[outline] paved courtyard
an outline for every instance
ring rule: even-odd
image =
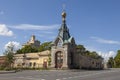
[[[57,70],[59,71],[55,70],[41,71],[36,71],[28,70],[20,72],[14,73],[12,73],[0,74],[0,80],[120,80],[120,69],[112,69],[110,70],[101,70],[97,71],[93,70],[88,71],[84,70]]]

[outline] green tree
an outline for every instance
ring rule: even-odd
[[[51,50],[51,42],[44,42],[46,43],[42,43],[39,48],[32,47],[31,45],[27,45],[24,47],[16,51],[18,52],[15,53],[19,54],[26,53],[38,52],[41,52],[47,50]]]
[[[86,48],[82,45],[77,45],[76,48],[77,48],[77,52],[83,55],[85,54]]]
[[[87,51],[86,48],[82,45],[77,45],[76,49],[77,47],[77,52],[81,54],[82,55],[86,56],[97,59],[102,58],[102,57],[98,55],[98,53],[94,51],[92,52],[91,53],[88,49]]]
[[[90,52],[89,55],[91,57],[97,59],[101,58],[103,57],[99,56],[97,52],[93,51],[94,52]]]
[[[5,57],[5,67],[11,69],[13,67],[14,59],[14,54],[15,50],[14,49],[14,45],[11,44],[10,46],[7,46],[7,48],[4,53]]]
[[[33,47],[29,45],[26,45],[26,46],[16,51],[18,52],[15,53],[19,54],[26,53],[38,52],[38,48]]]
[[[115,66],[120,68],[120,49],[119,51],[118,49],[117,54],[114,59],[115,61]]]
[[[113,57],[110,57],[107,63],[107,64],[109,68],[113,68],[114,66],[114,61]]]
[[[46,43],[42,43],[39,48],[38,50],[39,52],[47,50],[51,50],[51,43],[53,42],[44,42]]]

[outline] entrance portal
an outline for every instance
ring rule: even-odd
[[[61,68],[63,64],[63,53],[60,51],[56,53],[55,56],[55,68]]]

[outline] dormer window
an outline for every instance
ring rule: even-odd
[[[62,41],[60,40],[58,40],[57,47],[62,47]]]

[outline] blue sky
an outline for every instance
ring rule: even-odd
[[[75,39],[77,44],[83,44],[86,48],[90,50],[94,50],[98,52],[104,56],[114,56],[116,53],[120,48],[120,37],[119,39],[120,29],[120,0],[11,0],[13,1],[7,0],[0,0],[0,51],[1,55],[4,51],[4,48],[6,44],[7,44],[11,41],[18,43],[21,45],[29,40],[29,39],[32,34],[36,35],[36,38],[42,42],[42,43],[46,41],[53,41],[57,35],[58,33],[58,29],[59,29],[62,22],[61,15],[63,8],[62,9],[62,4],[66,5],[65,9],[67,14],[67,24],[70,30],[70,33],[72,37],[73,35]]]

